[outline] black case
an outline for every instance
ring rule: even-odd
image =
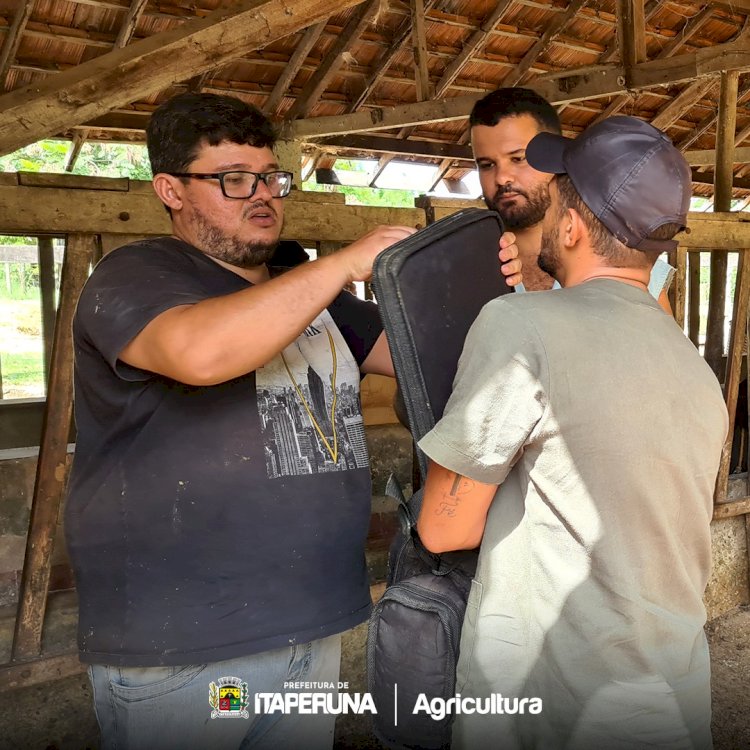
[[[390,247],[378,256],[373,267],[372,282],[392,356],[398,383],[416,443],[439,421],[449,397],[466,335],[481,309],[488,301],[511,291],[500,271],[499,240],[504,228],[497,212],[470,207],[434,223]],[[416,449],[423,481],[427,465],[424,455]]]

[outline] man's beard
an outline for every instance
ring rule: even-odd
[[[226,235],[219,227],[211,223],[209,219],[198,207],[192,204],[192,216],[200,249],[206,254],[216,259],[237,267],[245,269],[252,268],[265,264],[271,259],[278,245],[278,239],[271,242],[249,241],[243,241],[231,236]],[[262,201],[246,206],[246,211],[251,211],[260,206]]]
[[[540,252],[537,258],[537,264],[539,268],[550,276],[556,279],[560,266],[559,240],[560,238],[559,226],[556,221],[549,229],[543,226],[541,241],[541,247]]]
[[[547,183],[541,183],[532,192],[527,192],[511,184],[511,182],[499,187],[492,199],[484,198],[485,202],[489,209],[497,211],[502,219],[506,230],[516,231],[526,229],[541,222],[550,204],[549,188]],[[516,193],[527,199],[523,205],[501,205],[500,200],[506,193]]]

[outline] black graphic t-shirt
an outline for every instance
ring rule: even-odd
[[[129,366],[117,359],[120,352],[154,317],[169,308],[246,289],[249,283],[180,240],[162,237],[122,247],[102,259],[84,288],[74,320],[76,448],[66,508],[67,545],[76,576],[80,602],[79,643],[82,661],[127,666],[179,665],[217,661],[323,637],[348,629],[368,618],[370,602],[364,550],[370,514],[370,478],[359,395],[359,364],[365,359],[382,329],[376,307],[344,292],[310,324],[297,341],[256,372],[210,387],[190,386]]]

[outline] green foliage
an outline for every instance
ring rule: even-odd
[[[337,192],[346,195],[346,204],[355,205],[362,205],[388,207],[414,207],[414,199],[421,193],[414,191],[396,189],[359,187],[339,185],[319,185],[313,178],[303,183],[303,190],[314,192]]]
[[[152,174],[145,147],[140,145],[88,142],[83,145],[73,170],[73,174],[149,180]],[[16,171],[62,173],[72,146],[68,141],[46,140],[37,142],[6,156],[0,158],[0,170],[7,172]]]
[[[3,352],[1,361],[3,386],[5,390],[11,386],[19,387],[20,386],[30,387],[44,382],[44,367],[42,354],[25,352],[13,353]]]

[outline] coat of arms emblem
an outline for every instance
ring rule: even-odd
[[[249,718],[248,706],[249,708],[248,685],[237,677],[228,676],[219,678],[216,683],[211,682],[209,686],[209,703],[212,709],[211,718]]]

